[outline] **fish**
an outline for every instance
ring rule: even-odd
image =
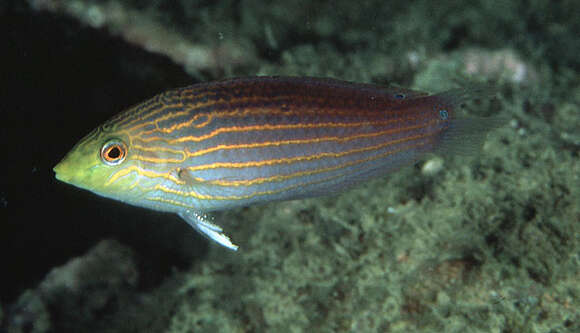
[[[239,249],[220,226],[212,222],[206,213],[268,202],[299,199],[339,193],[370,179],[390,173],[404,166],[415,163],[429,153],[476,153],[489,131],[506,122],[498,118],[466,118],[459,115],[458,109],[469,100],[490,98],[496,91],[487,84],[473,84],[435,94],[401,88],[350,82],[327,78],[263,76],[231,79],[197,84],[164,92],[126,110],[113,117],[81,139],[53,169],[58,180],[128,204],[178,215],[195,229],[210,239],[231,250]]]

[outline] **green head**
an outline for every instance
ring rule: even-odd
[[[131,159],[131,151],[127,136],[110,131],[105,131],[102,127],[95,130],[78,142],[72,150],[53,169],[58,180],[93,192],[103,196],[130,202],[133,195],[133,190],[138,180],[136,175],[129,170],[137,161]]]

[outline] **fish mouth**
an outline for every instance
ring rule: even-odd
[[[66,174],[65,169],[62,162],[59,163],[53,167],[53,171],[55,174],[55,178],[60,181],[67,182],[67,184],[70,180],[70,177],[66,177],[65,174]]]
[[[67,183],[72,184],[78,175],[78,168],[72,161],[70,154],[63,158],[60,162],[53,167],[53,170],[55,174],[55,178],[60,181]]]

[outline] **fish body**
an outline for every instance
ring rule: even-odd
[[[495,122],[478,119],[457,119],[456,112],[459,105],[467,100],[488,95],[490,90],[480,87],[453,90],[433,95],[415,91],[335,80],[297,77],[254,77],[203,83],[162,93],[117,115],[82,139],[54,169],[58,179],[101,195],[135,205],[178,214],[199,231],[230,249],[238,249],[220,229],[203,217],[206,212],[273,201],[298,199],[335,193],[374,177],[415,162],[426,153],[481,141],[487,131],[496,126]]]

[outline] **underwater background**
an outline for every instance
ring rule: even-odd
[[[235,0],[223,1],[5,0],[0,3],[1,68],[0,111],[3,172],[0,193],[0,332],[568,332],[580,332],[580,14],[577,1],[520,0],[512,1],[277,1]],[[111,116],[164,90],[230,76],[279,75],[329,77],[437,92],[461,85],[464,79],[494,83],[499,91],[496,99],[465,108],[469,115],[506,117],[506,125],[490,133],[479,155],[473,157],[435,156],[335,196],[248,207],[213,214],[242,248],[236,253],[209,242],[176,216],[128,206],[58,182],[51,169],[81,137]]]

